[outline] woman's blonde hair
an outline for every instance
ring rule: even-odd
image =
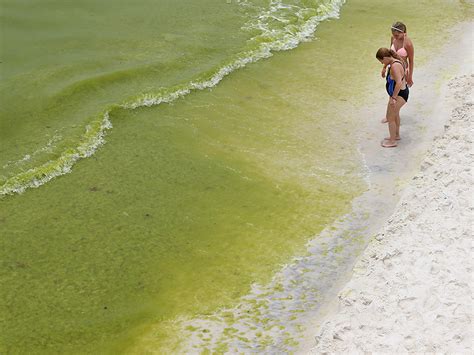
[[[396,31],[399,32],[406,33],[406,25],[401,22],[396,22],[391,26],[392,32]]]

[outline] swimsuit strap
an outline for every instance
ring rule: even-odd
[[[395,63],[396,62],[401,64],[404,70],[403,69],[404,74],[403,75],[402,80],[404,80],[406,75],[406,71],[404,63],[399,61],[400,60],[394,60],[391,65]],[[388,69],[387,77],[387,81],[390,80],[395,81],[390,75],[390,66]],[[407,83],[405,83],[405,89],[402,90],[404,90],[408,88]]]
[[[393,48],[397,54],[400,49],[405,49],[406,52],[405,44],[406,34],[404,34],[402,45],[398,50],[396,49],[395,44],[394,38],[392,35],[391,40],[391,48],[393,45]]]

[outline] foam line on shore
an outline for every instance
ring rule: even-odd
[[[216,86],[226,76],[236,70],[244,67],[249,64],[272,56],[272,52],[290,50],[297,47],[299,43],[310,40],[320,22],[333,18],[338,18],[340,9],[346,0],[334,0],[320,5],[315,9],[302,8],[295,6],[290,16],[280,11],[289,7],[278,0],[271,0],[268,9],[261,8],[255,18],[247,23],[244,27],[249,30],[258,30],[258,34],[251,38],[248,43],[248,48],[213,71],[204,74],[189,83],[169,88],[161,88],[153,92],[143,93],[120,104],[113,105],[108,108],[87,126],[76,147],[71,147],[61,152],[57,158],[8,178],[0,187],[0,198],[17,193],[22,193],[29,188],[36,188],[48,182],[57,177],[71,172],[74,164],[79,160],[92,156],[106,142],[105,137],[107,133],[112,127],[111,118],[115,109],[133,109],[158,105],[172,102],[196,90],[202,90]],[[268,19],[276,19],[284,25],[277,28],[271,27]],[[241,6],[250,6],[244,0]]]
[[[266,285],[253,285],[250,293],[241,299],[236,307],[222,309],[213,314],[189,319],[179,319],[172,323],[181,339],[186,339],[179,351],[188,352],[198,349],[211,349],[211,351],[246,352],[258,351],[271,353],[280,352],[306,353],[314,344],[314,335],[321,319],[327,311],[327,306],[347,280],[358,257],[395,208],[408,182],[418,171],[420,161],[429,148],[434,137],[442,132],[446,119],[445,112],[449,109],[442,102],[437,105],[416,105],[416,101],[433,102],[436,97],[447,97],[447,89],[444,85],[441,91],[425,91],[415,99],[403,114],[402,141],[396,150],[383,150],[380,146],[380,139],[386,135],[386,126],[379,123],[377,112],[383,112],[386,93],[382,92],[359,111],[354,113],[357,117],[370,117],[372,121],[366,122],[367,128],[360,137],[361,143],[360,150],[365,160],[369,190],[354,200],[352,212],[337,221],[308,243],[308,255],[294,258],[292,262],[276,273],[271,282]],[[466,52],[465,42],[470,39],[464,35],[462,40],[450,43],[439,51],[439,57],[435,57],[424,66],[417,68],[421,78],[417,82],[418,87],[435,87],[436,83],[467,68],[450,56],[453,51]],[[457,38],[466,32],[466,24],[462,24],[453,30],[452,38]]]

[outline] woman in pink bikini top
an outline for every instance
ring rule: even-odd
[[[408,37],[406,31],[406,26],[400,22],[396,22],[391,28],[392,35],[391,40],[391,49],[395,51],[405,62],[407,70],[406,71],[406,78],[407,84],[410,88],[413,84],[414,54],[414,49],[412,41]],[[386,67],[385,65],[382,70],[382,77],[385,77]]]

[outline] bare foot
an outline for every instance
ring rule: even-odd
[[[400,136],[396,136],[395,139],[396,140],[398,141],[401,140]],[[390,137],[386,137],[385,139],[384,137],[384,140],[389,141],[390,139]]]
[[[381,123],[386,123],[389,121],[385,118],[384,117],[381,121]]]
[[[387,148],[397,147],[397,145],[396,141],[386,140],[382,140],[381,145],[382,147]]]

